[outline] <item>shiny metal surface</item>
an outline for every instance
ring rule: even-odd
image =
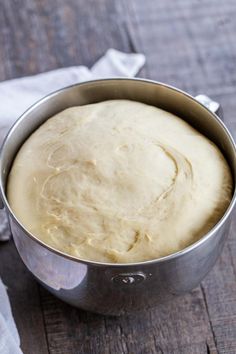
[[[44,287],[56,296],[65,301],[75,306],[98,313],[119,315],[132,311],[151,307],[172,299],[196,287],[213,266],[223,247],[230,224],[231,213],[235,203],[235,194],[229,207],[224,216],[214,228],[198,242],[179,252],[161,259],[138,263],[128,264],[114,264],[98,263],[80,260],[53,249],[30,235],[18,221],[10,209],[5,195],[8,173],[15,155],[26,138],[42,123],[49,117],[70,106],[92,103],[110,99],[128,99],[135,100],[156,106],[174,113],[187,121],[216,143],[225,155],[231,167],[235,183],[236,167],[236,149],[230,134],[220,119],[192,97],[176,89],[163,84],[145,80],[133,79],[107,79],[93,81],[69,87],[52,94],[43,99],[28,110],[15,124],[6,138],[2,148],[0,162],[0,187],[2,199],[8,214],[13,237],[20,256],[27,267]]]

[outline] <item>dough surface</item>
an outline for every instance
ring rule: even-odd
[[[11,207],[20,222],[35,236],[51,246],[68,254],[87,260],[115,263],[125,263],[149,260],[168,255],[178,251],[198,240],[216,224],[223,215],[229,204],[232,197],[232,178],[228,164],[219,149],[209,140],[181,119],[172,114],[152,106],[128,100],[112,100],[94,104],[68,108],[48,120],[35,131],[22,146],[16,157],[8,179],[8,199]]]

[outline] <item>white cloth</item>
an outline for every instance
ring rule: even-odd
[[[10,80],[0,83],[0,123],[1,127],[5,126],[9,127],[28,107],[47,94],[63,87],[83,81],[100,78],[117,77],[134,77],[144,64],[146,58],[141,54],[129,54],[123,53],[114,49],[109,49],[104,56],[97,61],[90,70],[84,66],[77,66],[59,69],[44,73],[19,79]]]
[[[28,77],[6,81],[0,83],[0,130],[5,132],[14,122],[28,107],[41,98],[51,92],[72,84],[83,81],[100,78],[117,77],[134,77],[145,63],[145,57],[141,54],[129,54],[123,53],[114,49],[109,49],[104,56],[99,59],[90,70],[84,66],[77,66],[59,69],[52,71]],[[20,342],[19,336],[12,316],[9,302],[6,290],[0,279],[0,354],[17,354],[22,353],[19,346]],[[9,232],[5,215],[2,211],[0,214],[0,240],[6,238]]]
[[[14,354],[21,353],[20,349],[19,351],[20,339],[16,327],[15,323],[13,319],[10,305],[6,289],[0,278],[0,354]]]

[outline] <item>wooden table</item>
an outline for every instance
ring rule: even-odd
[[[45,71],[60,67],[82,64],[91,66],[110,46],[128,52],[144,52],[148,61],[139,76],[155,79],[174,85],[193,94],[205,93],[222,103],[227,124],[236,131],[236,0],[175,0],[144,0],[66,0],[0,0],[0,80],[4,80]],[[222,255],[213,269],[200,286],[187,295],[177,299],[174,303],[138,314],[117,318],[99,316],[73,308],[56,299],[35,282],[20,260],[12,242],[0,245],[0,274],[9,289],[9,293],[15,319],[21,336],[22,348],[25,354],[75,354],[92,353],[110,354],[122,353],[145,354],[157,353],[196,354],[212,353],[236,354],[236,243],[235,236],[236,224],[235,222]]]

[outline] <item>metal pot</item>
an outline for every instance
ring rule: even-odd
[[[189,291],[198,285],[215,263],[223,247],[230,224],[230,219],[236,198],[235,194],[229,207],[222,218],[213,229],[198,241],[180,252],[155,260],[129,264],[110,264],[80,260],[56,250],[36,238],[23,227],[11,210],[5,194],[8,174],[15,156],[21,145],[35,129],[47,119],[67,107],[92,103],[112,99],[130,99],[150,104],[171,112],[184,119],[218,145],[226,158],[231,168],[235,184],[236,166],[236,148],[229,132],[220,119],[212,112],[194,98],[178,89],[156,82],[138,79],[108,79],[87,82],[68,87],[51,94],[39,101],[25,112],[14,125],[6,138],[1,151],[0,164],[0,187],[2,200],[8,216],[13,237],[18,251],[24,263],[41,284],[57,297],[77,307],[99,313],[116,315],[151,307],[172,299],[176,296]]]

